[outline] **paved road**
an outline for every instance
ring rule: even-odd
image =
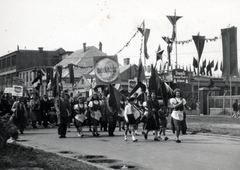
[[[120,132],[117,130],[114,137],[109,137],[106,132],[101,132],[100,137],[92,137],[91,133],[85,128],[85,135],[82,139],[76,136],[76,129],[72,126],[67,134],[67,138],[63,139],[59,139],[57,133],[57,129],[53,128],[43,129],[45,128],[31,129],[26,129],[23,135],[20,135],[20,143],[24,145],[31,146],[35,148],[42,149],[49,152],[58,153],[61,151],[70,151],[74,153],[70,154],[63,154],[64,156],[71,157],[79,155],[102,155],[109,159],[119,160],[119,162],[110,164],[102,163],[95,165],[102,167],[109,167],[112,165],[134,165],[140,169],[173,170],[240,170],[240,138],[231,138],[231,137],[199,135],[188,134],[181,137],[182,142],[181,144],[175,143],[173,134],[169,131],[167,132],[170,139],[167,141],[158,141],[160,142],[153,141],[153,135],[149,133],[149,139],[145,140],[143,136],[138,136],[138,143],[133,143],[130,136],[128,141],[123,141],[123,131]]]

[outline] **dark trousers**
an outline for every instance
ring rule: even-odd
[[[46,128],[48,125],[49,117],[50,116],[45,113],[43,111],[41,115],[42,116],[43,124],[44,127]]]
[[[115,134],[113,134],[115,130],[116,126],[116,121],[110,121],[108,126],[108,130],[109,136],[113,136]]]
[[[68,121],[68,117],[60,117],[60,123],[58,129],[58,134],[63,137],[64,136],[66,136],[67,128]]]

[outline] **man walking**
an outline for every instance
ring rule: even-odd
[[[57,98],[56,102],[55,103],[55,107],[57,112],[57,116],[59,116],[59,121],[60,119],[58,130],[59,138],[66,138],[67,127],[68,121],[68,115],[70,115],[70,106],[68,98],[67,100],[67,95],[69,94],[62,92],[60,98]]]

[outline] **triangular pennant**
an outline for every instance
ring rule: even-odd
[[[200,61],[202,53],[204,48],[205,40],[205,36],[202,36],[198,35],[196,36],[192,36],[195,43],[196,48],[198,53],[198,59],[199,57],[198,61]]]

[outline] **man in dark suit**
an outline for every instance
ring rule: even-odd
[[[56,99],[55,106],[57,112],[57,116],[58,116],[60,121],[59,124],[58,130],[59,136],[59,138],[66,138],[67,127],[68,121],[68,117],[70,114],[70,104],[68,98],[67,100],[67,96],[68,94],[64,92],[62,92],[61,95],[61,97]]]

